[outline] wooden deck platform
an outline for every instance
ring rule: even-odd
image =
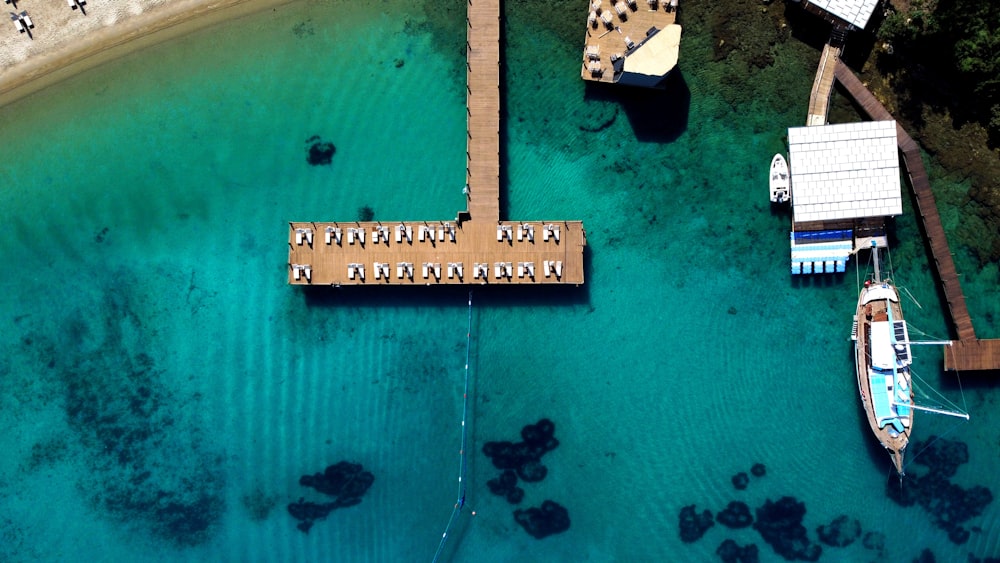
[[[897,122],[897,140],[908,176],[910,185],[914,192],[920,217],[930,246],[938,274],[951,316],[954,332],[959,340],[946,353],[945,368],[963,370],[1000,370],[1000,339],[982,340],[977,338],[968,311],[958,276],[937,209],[936,204],[921,157],[919,146]],[[869,117],[876,120],[890,120],[894,118],[843,62],[838,61],[835,70],[835,78]]]
[[[811,92],[806,126],[827,124],[829,108],[829,104],[833,90],[835,70],[837,66],[841,52],[840,48],[827,43],[824,48],[817,70]]]
[[[290,223],[289,283],[312,285],[427,285],[462,284],[582,284],[584,280],[583,250],[586,240],[582,222],[463,222],[412,222]]]
[[[500,0],[469,0],[467,27],[467,141],[466,210],[451,221],[354,222],[289,222],[288,284],[340,286],[351,285],[532,284],[583,284],[586,235],[581,221],[502,221],[500,217]]]
[[[467,188],[468,212],[472,221],[495,223],[500,219],[500,171],[500,41],[501,25],[499,0],[468,0],[467,38],[467,106],[468,114],[467,137]]]
[[[670,0],[657,0],[652,7],[647,0],[605,0],[600,2],[602,7],[596,21],[592,24],[583,19],[587,23],[581,75],[584,80],[609,83],[616,82],[615,64],[611,59],[620,60],[629,50],[627,39],[638,45],[647,38],[647,32],[653,28],[661,30],[667,26],[676,23],[677,9],[669,9]],[[598,63],[601,71],[592,73],[587,67],[592,63]],[[588,54],[588,49],[597,49],[592,59]],[[589,2],[585,14],[589,14],[594,9]],[[622,9],[624,16],[618,13],[617,9]],[[611,22],[606,23],[602,16]]]
[[[965,371],[1000,370],[1000,339],[972,339],[974,340],[953,341],[952,346],[944,350],[944,369],[950,371]]]

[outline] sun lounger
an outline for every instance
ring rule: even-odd
[[[529,276],[533,279],[534,279],[535,275],[534,268],[534,263],[532,262],[525,262],[525,267]]]
[[[445,223],[444,228],[449,237],[449,241],[453,243],[456,242],[456,227],[449,223]]]
[[[304,271],[307,281],[311,281],[311,273],[312,271],[310,266],[308,265],[304,265],[306,266],[303,266]]]
[[[497,240],[498,242],[503,240],[503,229],[501,225],[497,225]]]
[[[405,228],[407,242],[412,243],[413,238],[412,231],[412,227],[408,225]]]
[[[34,28],[33,23],[27,12],[22,12],[21,16],[24,22],[28,28]]]
[[[551,234],[551,225],[547,225],[543,226],[543,241],[548,241]]]
[[[330,245],[332,241],[333,229],[332,227],[326,227],[325,230],[325,244]]]
[[[377,262],[374,262],[374,266],[375,278],[376,280],[380,279],[381,274],[382,272],[381,263]]]
[[[313,230],[311,229],[306,229],[305,231],[305,235],[309,246],[313,246]]]
[[[494,268],[495,278],[500,279],[502,276],[503,263],[498,262],[494,264]]]
[[[396,271],[397,273],[397,278],[399,279],[403,279],[404,275],[404,263],[397,263]]]
[[[517,235],[517,239],[519,242],[523,240],[524,230],[524,224],[519,224],[518,227]]]
[[[292,264],[291,267],[293,272],[293,276],[295,280],[300,280],[301,276],[301,271],[300,266],[296,264]]]
[[[444,242],[445,238],[445,230],[444,226],[438,226],[438,241],[440,242]]]
[[[427,279],[429,275],[429,263],[425,262],[423,263],[422,264],[422,278]]]
[[[474,279],[478,279],[480,275],[481,267],[480,263],[474,263],[474,268],[473,266],[474,274]]]
[[[550,277],[551,270],[550,265],[550,261],[546,260],[544,261],[543,262],[543,269],[545,277]]]
[[[390,277],[390,266],[388,262],[380,264],[381,273],[383,278],[388,281]]]
[[[563,265],[562,261],[556,261],[555,264],[555,273],[557,278],[561,278],[562,274],[562,265]]]
[[[303,233],[304,235],[303,229],[296,229],[295,232],[295,240],[297,245],[302,245],[303,241]]]
[[[402,237],[404,230],[404,225],[398,225],[395,229],[395,239],[396,243],[401,243],[402,241]]]
[[[347,265],[348,272],[348,276],[349,280],[355,280],[356,265],[357,264],[351,263]]]
[[[362,281],[366,280],[365,279],[365,269],[364,264],[358,263],[357,266],[358,274]]]
[[[380,238],[380,232],[378,228],[374,228],[372,232],[373,233],[372,240],[373,244],[379,244]]]
[[[525,270],[523,262],[518,262],[518,277],[523,279]]]
[[[437,280],[441,280],[441,264],[439,263],[434,263],[433,267],[434,273],[434,275]]]
[[[560,227],[556,225],[550,227],[552,227],[552,233],[557,243],[560,241]]]

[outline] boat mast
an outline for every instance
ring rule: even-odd
[[[881,283],[879,261],[879,256],[877,244],[876,240],[872,240],[871,243],[873,256],[874,266],[874,282],[877,284]]]
[[[970,416],[969,414],[932,408],[914,404],[909,404],[893,402],[891,403],[896,406],[901,406],[918,410],[930,412],[938,414],[962,418],[969,420]]]

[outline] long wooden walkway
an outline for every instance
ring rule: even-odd
[[[460,284],[584,284],[584,250],[587,238],[581,221],[502,221],[500,215],[500,44],[501,22],[500,0],[468,0],[467,37],[467,133],[466,210],[452,221],[289,222],[288,283],[295,285],[437,285]]]
[[[951,316],[954,330],[958,340],[945,355],[945,370],[991,370],[1000,369],[1000,340],[981,340],[977,339],[968,311],[958,276],[923,163],[918,145],[897,121],[897,140],[910,183],[916,198],[918,211],[922,220]],[[843,62],[838,61],[835,70],[835,78],[868,116],[876,120],[890,120],[895,119]]]
[[[811,93],[806,126],[825,125],[828,118],[829,104],[833,90],[835,70],[838,66],[841,49],[828,42],[825,46],[820,60]]]
[[[467,105],[468,115],[467,138],[467,187],[468,211],[472,221],[496,223],[500,217],[499,199],[500,195],[499,167],[500,161],[500,4],[499,0],[468,0],[467,37]]]

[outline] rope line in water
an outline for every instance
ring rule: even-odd
[[[441,556],[449,535],[465,505],[467,488],[466,483],[466,478],[468,466],[467,457],[469,398],[470,366],[471,358],[472,310],[472,294],[470,290],[468,301],[467,344],[464,379],[463,402],[463,408],[461,424],[461,441],[457,499],[432,561],[436,563]]]

